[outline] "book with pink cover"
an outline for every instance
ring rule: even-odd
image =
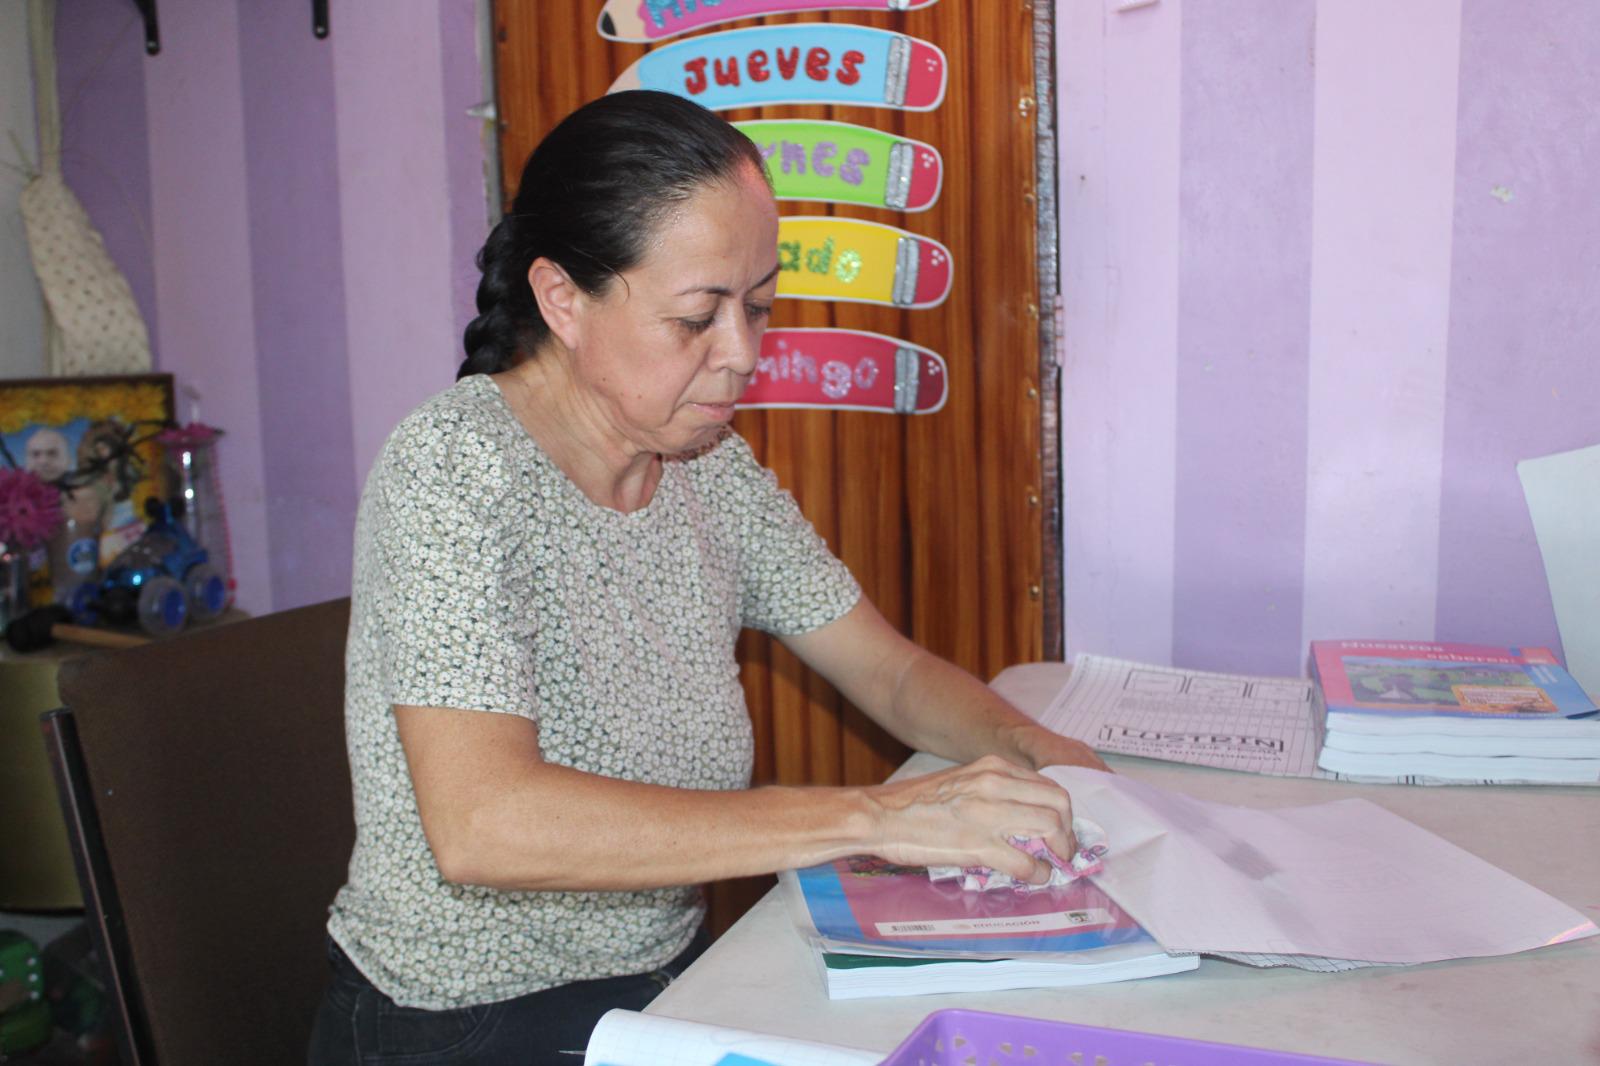
[[[906,867],[858,856],[783,874],[785,890],[800,927],[813,948],[826,992],[831,999],[1031,988],[1063,988],[1165,975],[1197,968],[1198,954],[1168,954],[1133,918],[1087,878],[1043,890],[964,891],[956,881],[931,881],[922,867]]]
[[[1370,734],[1438,733],[1448,735],[1556,736],[1600,740],[1600,724],[1594,703],[1548,649],[1401,641],[1343,640],[1311,642],[1312,668],[1326,704],[1328,730]]]
[[[1088,878],[1040,891],[964,891],[954,881],[931,882],[923,868],[901,866],[859,855],[800,870],[794,874],[811,924],[827,949],[849,951],[868,949],[876,953],[976,958],[1008,958],[1023,954],[1075,954],[1101,948],[1132,945],[1160,954],[1162,949],[1141,926]]]

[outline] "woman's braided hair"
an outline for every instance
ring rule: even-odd
[[[477,315],[463,334],[466,357],[456,377],[507,370],[537,351],[549,334],[533,296],[527,276],[535,259],[553,260],[585,293],[600,296],[615,276],[639,263],[661,218],[670,207],[691,197],[699,187],[731,176],[747,163],[764,175],[763,160],[754,143],[727,122],[697,104],[672,94],[640,90],[605,95],[575,110],[542,140],[525,165],[511,211],[496,225],[476,258],[482,275],[476,295]]]

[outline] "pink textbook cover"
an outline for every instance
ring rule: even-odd
[[[1398,714],[1443,714],[1457,716],[1579,717],[1594,713],[1596,707],[1547,647],[1503,647],[1434,642],[1343,640],[1311,643],[1312,665],[1329,712],[1390,712]]]
[[[903,867],[866,857],[854,857],[797,871],[804,900],[818,934],[833,941],[932,953],[973,952],[989,953],[1074,952],[1116,944],[1146,942],[1159,951],[1139,924],[1088,878],[1040,891],[964,892],[955,881],[931,882],[922,868]]]

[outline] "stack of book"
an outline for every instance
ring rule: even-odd
[[[1395,641],[1346,640],[1311,642],[1311,667],[1326,707],[1325,734],[1317,763],[1323,770],[1351,776],[1398,777],[1416,776],[1458,781],[1561,783],[1600,782],[1600,717],[1595,704],[1548,649]]]
[[[829,999],[1089,985],[1169,974],[1197,968],[1198,954],[1169,955],[1133,918],[1087,878],[1042,890],[967,891],[948,881],[932,882],[923,867],[900,867],[869,857],[854,857],[783,874],[790,910],[813,950]]]

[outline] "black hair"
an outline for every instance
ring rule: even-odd
[[[662,215],[705,185],[730,178],[747,163],[765,178],[764,162],[754,142],[717,115],[687,99],[658,91],[636,90],[602,96],[569,114],[540,142],[527,161],[512,208],[493,229],[476,259],[482,275],[475,300],[479,314],[464,331],[466,357],[456,377],[507,370],[534,352],[550,334],[531,292],[527,273],[540,256],[555,262],[584,292],[599,296],[618,274],[638,264]]]

